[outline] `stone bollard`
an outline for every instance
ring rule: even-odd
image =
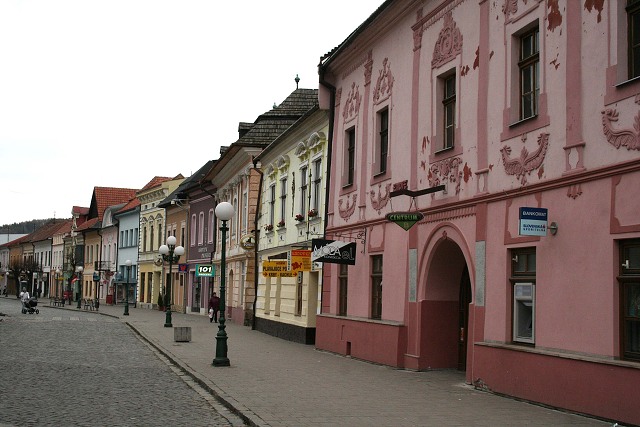
[[[177,342],[190,342],[191,340],[191,327],[174,327],[174,341]]]

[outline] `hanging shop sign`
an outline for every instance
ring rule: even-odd
[[[195,273],[196,277],[213,277],[215,274],[215,269],[213,265],[209,264],[196,264],[196,268]]]
[[[420,221],[424,218],[423,214],[419,212],[393,212],[386,215],[387,220],[395,223],[407,231],[416,223]]]
[[[288,270],[296,273],[303,271],[311,271],[312,264],[311,259],[311,250],[291,250],[288,254]]]
[[[520,207],[519,210],[519,235],[524,236],[546,236],[547,234],[548,209],[544,208]]]
[[[356,242],[346,242],[322,239],[312,239],[312,250],[311,261],[316,262],[322,262],[342,264],[355,265],[356,249]]]
[[[253,234],[245,234],[247,235],[242,236],[240,240],[240,247],[245,250],[253,250],[255,247],[255,238]]]

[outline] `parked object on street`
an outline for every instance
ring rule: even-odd
[[[37,299],[34,297],[32,297],[25,301],[22,301],[22,314],[32,314],[34,313],[39,314],[39,309],[35,308],[37,307]]]

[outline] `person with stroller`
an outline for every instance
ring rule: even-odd
[[[24,304],[29,301],[30,297],[30,295],[28,291],[27,291],[25,287],[23,287],[21,292],[20,295],[21,302]]]

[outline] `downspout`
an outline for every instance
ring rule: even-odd
[[[335,110],[335,105],[336,87],[325,80],[325,66],[322,65],[322,59],[318,66],[319,80],[319,84],[330,90],[329,122],[327,156],[327,169],[325,174],[326,178],[324,219],[323,223],[323,237],[326,237],[327,222],[328,214],[328,206],[330,191],[332,149],[333,133]],[[324,289],[321,289],[321,304],[320,309],[321,313],[324,306]],[[322,273],[322,288],[324,288],[324,264],[323,262]]]
[[[263,174],[261,170],[257,168],[257,161],[254,156],[252,159],[254,169],[259,173],[260,177],[259,183],[256,209],[254,219],[255,246],[254,249],[254,289],[255,293],[253,305],[252,326],[252,330],[256,330],[256,313],[258,294],[258,284],[259,280],[258,271],[258,252],[260,231],[258,227],[258,222],[261,204],[261,199],[263,180]]]

